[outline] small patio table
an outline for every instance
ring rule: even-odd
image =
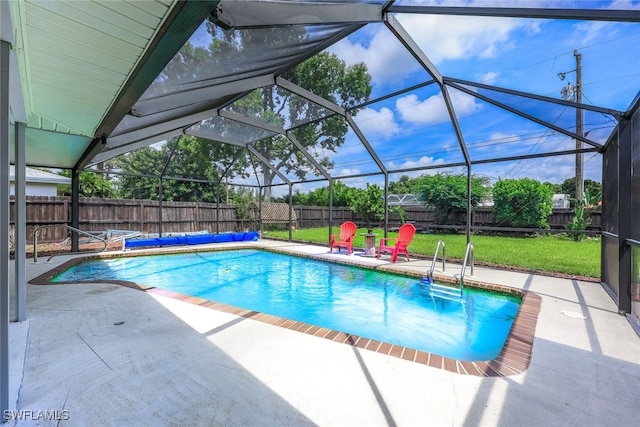
[[[363,256],[370,257],[375,257],[376,255],[376,238],[377,234],[371,233],[362,234],[365,238],[365,252]]]

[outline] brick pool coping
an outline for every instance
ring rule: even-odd
[[[112,258],[145,255],[152,255],[237,249],[257,249],[298,256],[329,262],[334,262],[398,274],[423,277],[415,272],[393,270],[385,266],[374,266],[364,265],[353,260],[329,260],[325,257],[311,254],[304,254],[291,250],[253,245],[242,245],[217,248],[173,248],[161,252],[151,251],[105,253],[71,259],[28,282],[33,285],[59,285],[79,283],[111,283],[174,299],[307,334],[371,351],[460,374],[487,377],[500,377],[521,374],[528,369],[532,356],[536,324],[542,301],[541,297],[533,292],[466,279],[465,286],[475,287],[522,297],[521,305],[499,356],[491,361],[462,361],[431,353],[369,339],[280,317],[236,307],[208,300],[133,282],[117,280],[101,280],[77,282],[51,282],[53,278],[74,265],[89,259]],[[434,276],[437,281],[453,282],[453,278]]]

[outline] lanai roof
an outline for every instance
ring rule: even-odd
[[[27,165],[63,168],[83,168],[126,152],[185,133],[249,148],[260,139],[279,134],[291,136],[290,130],[308,123],[304,121],[276,126],[238,113],[232,105],[255,89],[276,85],[291,100],[303,100],[313,112],[304,120],[319,121],[336,114],[347,116],[352,142],[338,149],[367,156],[367,165],[340,164],[332,171],[317,170],[317,178],[349,176],[349,170],[361,173],[386,173],[576,153],[575,137],[584,143],[583,152],[600,152],[619,119],[632,102],[638,90],[637,75],[616,75],[618,65],[639,60],[627,47],[640,45],[638,31],[611,46],[604,57],[612,65],[610,75],[591,76],[591,81],[609,84],[611,97],[580,103],[561,99],[532,78],[527,85],[509,77],[516,73],[539,73],[538,63],[548,67],[556,45],[566,46],[573,41],[554,39],[552,23],[576,26],[588,24],[610,25],[613,35],[619,26],[638,26],[640,12],[629,2],[545,2],[553,7],[501,7],[510,2],[460,2],[458,6],[446,6],[420,1],[188,1],[162,0],[91,2],[26,0],[1,2],[1,39],[11,42],[11,120],[26,122]],[[372,77],[388,80],[376,87],[371,100],[357,110],[334,104],[283,78],[283,74],[311,56],[328,49],[349,63],[348,53],[359,46],[390,72],[412,78],[394,78],[388,73]],[[529,65],[490,61],[490,51],[479,55],[477,70],[463,69],[441,58],[443,49],[457,49],[447,44],[455,25],[480,25],[488,20],[515,23],[510,26],[531,34]],[[370,126],[391,102],[410,104],[405,110],[424,115],[435,105],[443,120],[390,132]],[[179,68],[184,49],[222,47],[196,68]],[[437,41],[421,38],[419,29],[444,19],[452,20],[451,33],[442,33]],[[584,130],[577,136],[575,119],[578,106],[585,111]],[[499,135],[507,122],[521,131]],[[242,46],[225,50],[223,45],[232,39]],[[399,135],[413,137],[404,143],[397,143]],[[478,31],[477,38],[490,37],[491,33]],[[502,42],[508,44],[510,32],[504,31]],[[280,179],[294,181],[295,177],[281,174]],[[503,78],[486,79],[492,71]],[[557,68],[562,79],[567,68]],[[384,148],[394,144],[393,152]]]

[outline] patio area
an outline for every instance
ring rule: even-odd
[[[182,301],[113,284],[27,285],[28,321],[10,324],[10,409],[28,411],[58,411],[63,420],[12,420],[9,425],[342,425],[359,426],[386,425],[633,425],[640,397],[640,339],[600,284],[476,267],[473,279],[535,292],[542,298],[530,368],[521,375],[487,378],[462,375],[316,337]],[[336,259],[348,256],[328,253],[327,247],[263,240],[257,244]],[[60,255],[48,263],[26,263],[29,280],[70,259]],[[392,268],[426,271],[431,262],[426,260],[398,261]],[[364,263],[389,265],[389,257],[378,260],[351,255]],[[460,266],[447,264],[447,274],[459,273]]]

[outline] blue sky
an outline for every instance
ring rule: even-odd
[[[443,75],[558,98],[563,87],[576,81],[574,49],[582,55],[584,103],[625,111],[640,89],[640,24],[497,18],[451,17],[428,15],[395,15],[398,20]],[[438,86],[432,85],[370,106],[356,114],[355,120],[388,169],[427,166],[464,161]],[[574,140],[486,103],[453,88],[450,93],[471,157],[477,159],[553,151],[575,148]],[[428,75],[383,24],[369,25],[328,49],[349,64],[366,62],[373,81],[373,98],[428,80]],[[494,179],[527,177],[558,183],[575,175],[575,155],[474,166],[473,173]],[[350,132],[345,143],[336,154],[327,153],[335,162],[334,175],[374,172],[377,168],[354,133]],[[542,104],[502,95],[500,100],[559,126],[575,127],[575,110],[549,104]],[[539,2],[518,2],[518,6],[582,7],[624,9],[639,9],[638,1]],[[590,112],[585,114],[584,129],[594,141],[603,144],[615,125],[615,120],[610,116]],[[585,178],[601,181],[601,155],[584,154]],[[362,186],[367,182],[382,184],[382,177],[346,179],[347,185]],[[480,6],[502,5],[513,6],[504,2],[482,2]],[[465,173],[465,168],[449,169],[455,173]],[[438,3],[409,1],[399,4]],[[557,75],[566,72],[564,81]]]
[[[395,14],[396,18],[430,60],[444,76],[557,98],[564,86],[576,83],[576,50],[582,56],[583,103],[624,111],[640,91],[640,24],[556,20],[443,16],[439,15]],[[371,145],[388,169],[428,167],[465,162],[439,87],[433,84],[371,105],[357,113],[354,119]],[[571,138],[497,107],[449,86],[449,92],[469,154],[473,160],[561,151],[575,148],[575,141]],[[350,65],[364,61],[372,77],[372,99],[427,81],[431,78],[383,23],[368,25],[327,49]],[[575,154],[473,166],[472,173],[492,179],[527,177],[558,184],[575,175]],[[396,5],[471,5],[475,6],[640,9],[640,0],[613,0],[552,1],[536,0],[505,1],[491,0],[398,0]],[[467,87],[548,122],[573,131],[576,123],[576,112],[571,108]],[[350,131],[343,146],[336,152],[317,153],[330,157],[336,165],[330,174],[337,176],[380,171],[354,132]],[[603,145],[617,122],[612,116],[593,112],[584,112],[584,132],[595,142]],[[601,181],[601,156],[596,153],[584,154],[585,178]],[[361,187],[368,183],[384,184],[381,175],[344,180],[347,185]],[[210,38],[203,26],[191,40],[196,44],[209,44]],[[327,183],[296,184],[295,189],[304,192]],[[464,166],[439,170],[466,174]],[[406,172],[411,176],[439,171]],[[391,180],[400,178],[400,173],[389,176]],[[287,188],[280,187],[275,193],[279,194]]]

